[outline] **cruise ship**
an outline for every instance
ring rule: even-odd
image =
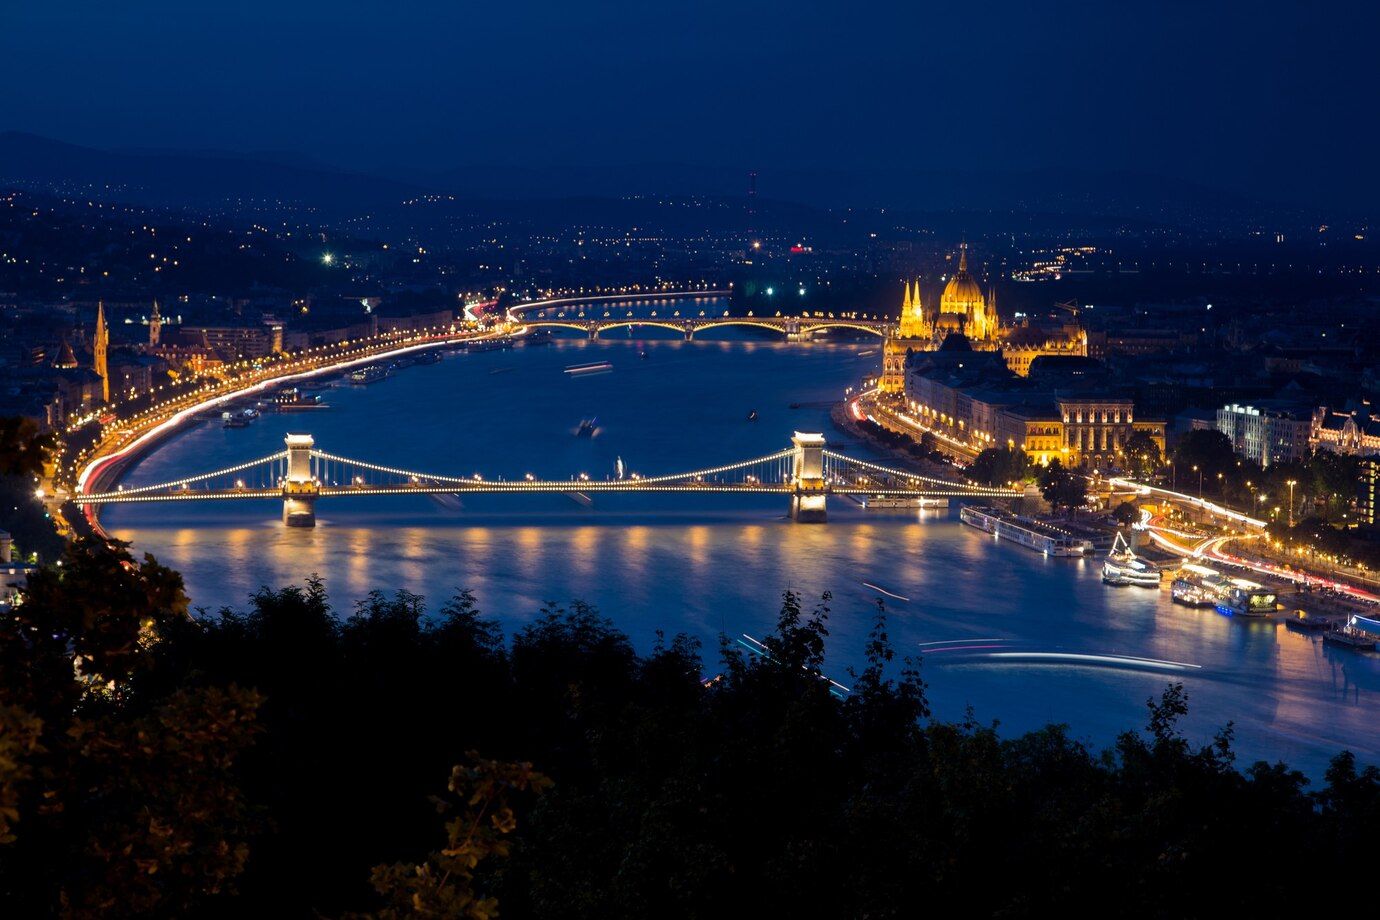
[[[996,507],[965,506],[960,509],[960,519],[965,523],[992,534],[997,538],[1010,540],[1022,546],[1051,556],[1070,557],[1083,557],[1093,551],[1092,542],[1056,526],[1035,519],[1017,515]]]
[[[1103,581],[1108,584],[1120,586],[1127,585],[1158,588],[1160,584],[1160,573],[1157,567],[1137,557],[1122,534],[1118,532],[1111,549],[1104,561],[1102,572]]]

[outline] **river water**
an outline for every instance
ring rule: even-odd
[[[285,529],[277,502],[191,502],[113,506],[102,513],[110,532],[183,572],[194,604],[212,609],[242,604],[260,585],[281,586],[320,573],[341,613],[372,588],[414,590],[436,605],[460,587],[475,590],[483,610],[512,631],[535,617],[545,601],[593,603],[646,650],[658,630],[700,637],[712,672],[718,634],[760,636],[770,629],[786,588],[814,597],[833,592],[827,669],[843,684],[862,655],[878,588],[907,599],[887,598],[891,637],[901,655],[929,646],[922,668],[937,715],[960,718],[966,707],[1010,733],[1064,721],[1078,737],[1100,747],[1145,722],[1145,701],[1171,680],[1183,680],[1190,694],[1189,734],[1198,741],[1233,720],[1241,760],[1280,759],[1318,776],[1330,755],[1349,747],[1366,762],[1380,762],[1380,657],[1339,650],[1281,627],[1174,606],[1167,591],[1103,586],[1096,562],[1046,558],[960,524],[954,512],[868,512],[835,497],[825,525],[793,525],[783,496],[697,495],[595,495],[590,507],[563,496],[468,496],[460,507],[421,496],[323,499],[316,529]],[[876,340],[791,345],[727,332],[720,341],[612,334],[597,342],[559,338],[551,346],[447,357],[439,364],[409,368],[371,387],[339,386],[326,391],[327,411],[264,416],[243,430],[203,422],[166,442],[125,476],[129,486],[166,481],[276,452],[287,432],[309,432],[327,452],[405,469],[464,475],[605,478],[621,458],[627,470],[649,475],[708,467],[786,448],[793,431],[823,431],[833,447],[863,459],[874,455],[830,427],[827,406],[880,361]],[[1146,669],[1105,662],[1010,657],[1011,652],[1130,656],[1199,666]],[[568,364],[612,361],[613,373],[572,379],[562,371]],[[579,421],[597,416],[596,437],[574,437]]]

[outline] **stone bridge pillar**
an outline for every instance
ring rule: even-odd
[[[287,472],[282,485],[284,503],[283,522],[288,527],[315,527],[314,503],[320,490],[311,470],[311,452],[315,441],[310,434],[288,434],[285,439],[287,450]]]
[[[799,318],[787,318],[785,322],[785,327],[786,336],[788,341],[804,341],[809,339],[808,333],[802,333]]]
[[[695,328],[692,321],[687,321],[683,324],[685,339],[687,341],[693,341],[694,337]]]
[[[823,434],[795,432],[792,441],[794,449],[791,483],[791,518],[798,523],[821,523],[826,521],[826,503],[828,491],[828,484],[824,477],[823,464],[823,451],[826,443]]]
[[[597,322],[591,322],[589,325],[589,336],[590,340],[597,340],[599,337],[599,326]]]

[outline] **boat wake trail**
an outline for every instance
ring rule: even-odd
[[[906,602],[910,602],[910,598],[893,593],[874,584],[866,582],[860,582],[863,586],[891,598]]]

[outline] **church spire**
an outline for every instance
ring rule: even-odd
[[[98,302],[98,310],[93,347],[93,368],[96,374],[101,378],[102,386],[102,398],[104,402],[109,402],[110,398],[108,363],[108,345],[109,337],[103,310],[103,302]]]
[[[151,314],[149,320],[149,343],[150,347],[157,346],[160,340],[162,320],[158,301],[154,298]]]
[[[904,289],[904,295],[902,313],[903,317],[909,314],[912,308],[912,296],[910,283],[906,282]]]
[[[958,272],[967,272],[967,260],[966,256],[967,248],[966,239],[960,243],[960,260],[958,268]]]

